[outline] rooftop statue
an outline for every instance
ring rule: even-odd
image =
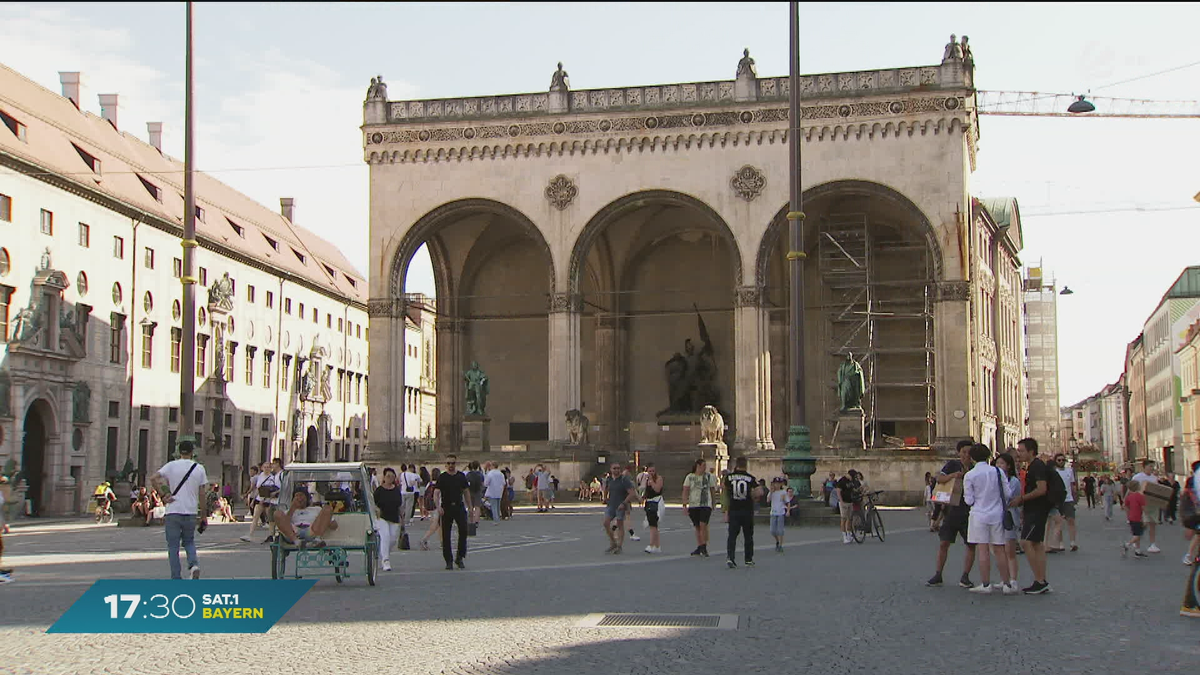
[[[563,68],[563,62],[559,62],[556,70],[553,75],[550,87],[550,91],[565,91],[569,90],[569,78],[568,74]]]
[[[371,78],[371,83],[369,86],[366,97],[367,100],[387,100],[387,85],[383,82],[382,74],[375,78]]]
[[[744,52],[743,58],[739,62],[737,68],[736,77],[740,78],[746,75],[753,78],[757,78],[757,73],[754,59],[750,57],[748,47]]]

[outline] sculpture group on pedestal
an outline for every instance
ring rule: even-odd
[[[590,422],[589,418],[577,409],[573,409],[566,412],[566,420],[568,435],[568,444],[577,446],[587,445]]]
[[[488,377],[476,361],[472,361],[471,366],[464,374],[464,380],[466,384],[466,416],[485,416],[489,384]]]
[[[657,414],[660,416],[673,413],[699,413],[706,406],[718,407],[720,403],[720,395],[716,384],[717,368],[714,349],[704,320],[696,308],[701,347],[698,353],[690,337],[684,341],[684,354],[677,352],[666,362],[665,367],[668,388],[669,406]]]

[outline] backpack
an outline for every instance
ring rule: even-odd
[[[530,474],[525,477],[525,485],[528,490],[533,490],[534,478],[533,474]]]
[[[473,492],[478,492],[482,490],[483,476],[479,471],[470,471],[468,474],[468,481],[469,489]]]
[[[1050,468],[1047,484],[1047,500],[1052,508],[1059,508],[1065,503],[1067,495],[1067,488],[1058,471]]]

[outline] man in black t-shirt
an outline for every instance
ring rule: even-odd
[[[1083,479],[1084,489],[1084,493],[1086,498],[1088,509],[1095,509],[1095,502],[1096,480],[1094,477],[1089,475]]]
[[[963,567],[963,572],[959,583],[960,587],[970,589],[973,585],[969,576],[975,560],[975,546],[967,541],[967,533],[970,508],[963,499],[962,478],[973,465],[969,455],[970,448],[974,443],[971,438],[958,441],[956,450],[958,458],[947,462],[936,477],[937,483],[934,491],[944,491],[951,487],[953,496],[950,504],[943,504],[944,517],[939,532],[939,545],[937,557],[937,568],[934,576],[925,583],[929,586],[939,586],[943,583],[942,574],[948,555],[949,546],[960,536],[967,547]]]
[[[757,479],[746,471],[747,461],[745,457],[738,457],[735,461],[735,470],[724,478],[722,494],[722,506],[725,520],[729,525],[727,543],[727,566],[731,569],[736,568],[735,555],[737,539],[740,532],[744,532],[744,560],[747,567],[754,567],[753,554],[753,532],[754,528],[753,511],[755,501],[761,498],[761,489],[757,483]]]
[[[464,561],[467,551],[467,512],[471,505],[471,497],[466,476],[456,470],[456,455],[448,455],[446,462],[446,470],[439,475],[435,488],[440,497],[438,512],[442,534],[443,554],[447,570],[452,570],[455,564],[461,569],[465,568]],[[458,526],[458,535],[457,556],[452,559],[451,540],[451,528],[456,522]]]
[[[1028,462],[1026,473],[1024,494],[1014,496],[1010,502],[1011,507],[1023,506],[1022,524],[1020,536],[1026,557],[1034,576],[1034,583],[1022,590],[1026,594],[1042,594],[1051,590],[1046,579],[1046,551],[1044,543],[1047,519],[1050,509],[1049,500],[1047,496],[1051,469],[1038,455],[1038,442],[1031,437],[1019,441],[1017,448],[1017,459],[1021,462]]]

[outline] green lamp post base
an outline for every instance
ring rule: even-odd
[[[790,487],[803,499],[812,496],[811,482],[810,478],[816,471],[816,462],[811,453],[810,431],[806,425],[790,426],[786,448],[786,453],[783,463],[784,472],[788,477]]]

